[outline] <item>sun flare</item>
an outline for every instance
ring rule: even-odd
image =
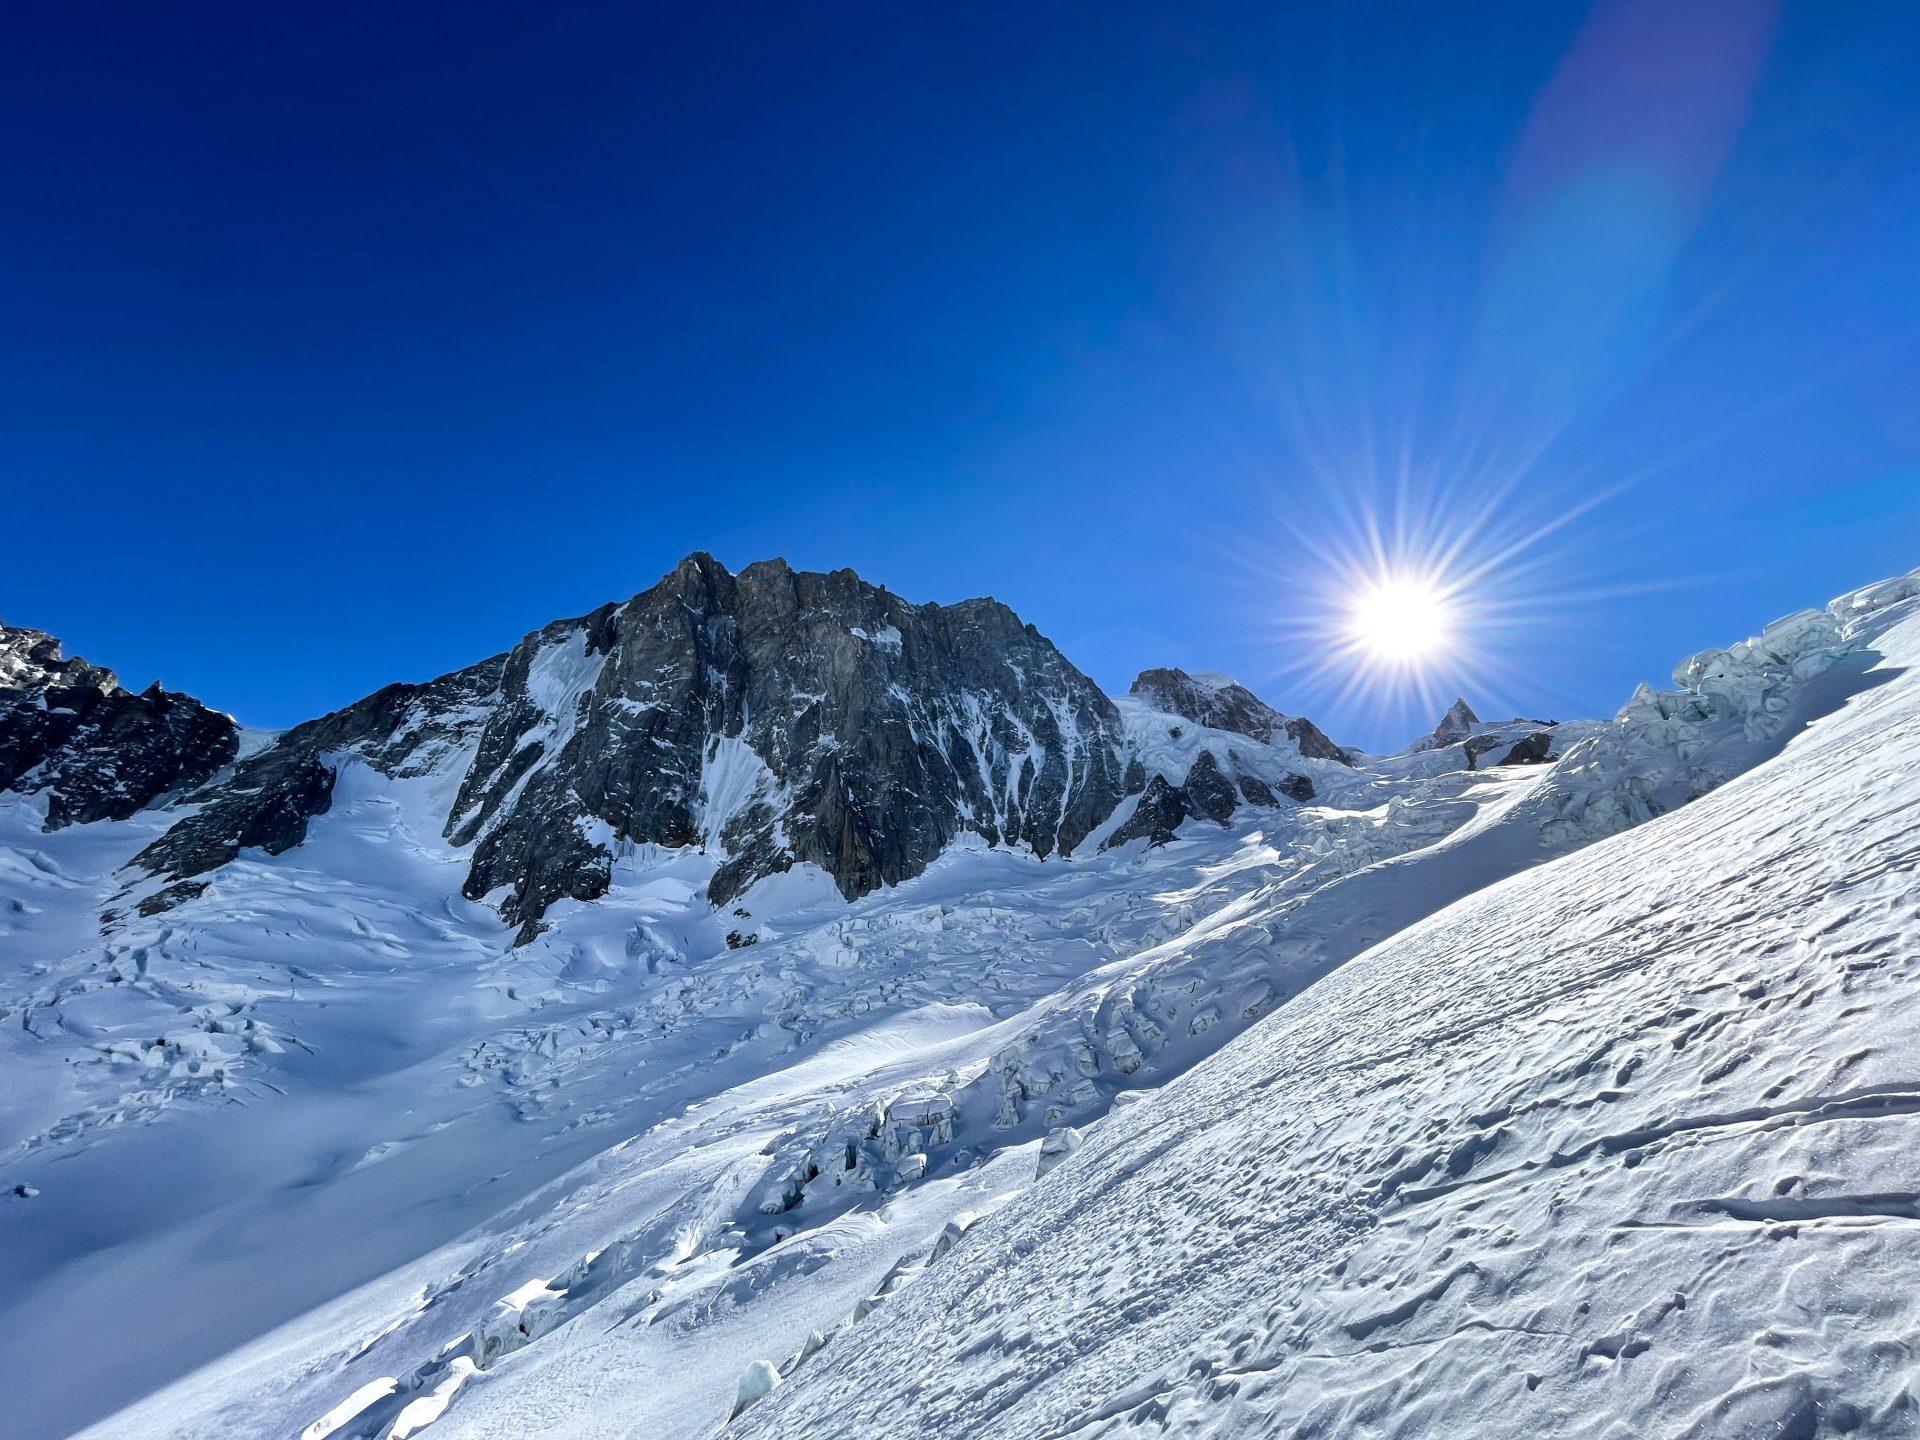
[[[1375,661],[1400,666],[1417,666],[1445,655],[1454,641],[1455,617],[1451,601],[1442,587],[1421,577],[1387,576],[1370,582],[1352,597],[1348,619],[1348,638],[1359,651]]]

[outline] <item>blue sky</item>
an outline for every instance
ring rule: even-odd
[[[422,679],[502,648],[536,625],[645,588],[688,550],[856,570],[914,600],[1000,596],[1110,689],[1155,663],[1229,671],[1352,743],[1395,744],[1431,724],[1433,697],[1462,689],[1486,713],[1603,714],[1682,655],[1920,559],[1920,6],[1635,1],[1608,5],[1127,6],[16,6],[1,62],[0,489],[9,526],[0,611],[143,683],[156,677],[264,726],[293,723],[399,678]],[[1323,630],[1369,523],[1390,555],[1448,553],[1472,613],[1457,654],[1424,676],[1425,695],[1389,694],[1329,658]]]

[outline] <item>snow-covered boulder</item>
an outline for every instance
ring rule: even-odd
[[[740,1378],[734,1404],[728,1416],[730,1422],[774,1392],[784,1382],[780,1372],[770,1361],[758,1360],[750,1365]]]
[[[1054,1128],[1043,1138],[1036,1166],[1036,1178],[1045,1176],[1069,1156],[1079,1149],[1083,1142],[1083,1137],[1074,1127],[1062,1125]]]

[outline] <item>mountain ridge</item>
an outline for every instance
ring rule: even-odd
[[[1155,783],[1134,758],[1114,703],[1031,625],[991,597],[941,604],[907,602],[851,571],[797,572],[782,559],[756,562],[734,575],[705,552],[693,552],[648,591],[533,630],[507,651],[423,683],[397,683],[277,735],[244,759],[229,745],[142,793],[142,802],[195,807],[135,859],[165,883],[135,901],[152,914],[202,892],[205,877],[253,847],[275,856],[304,842],[311,821],[328,810],[341,752],[352,752],[389,777],[471,756],[445,822],[448,840],[473,852],[462,894],[491,900],[524,941],[533,937],[552,903],[604,895],[617,849],[634,844],[719,848],[727,858],[708,886],[712,903],[724,906],[752,883],[805,861],[825,868],[849,899],[919,873],[962,832],[1047,854],[1070,853],[1123,804]],[[1266,742],[1281,734],[1305,758],[1347,764],[1344,753],[1307,719],[1285,717],[1239,687],[1209,692],[1177,670],[1160,670],[1165,709]],[[1236,774],[1202,806],[1162,780],[1138,833],[1167,836],[1169,818],[1312,797],[1306,776],[1277,784]],[[1200,786],[1200,772],[1172,778]]]

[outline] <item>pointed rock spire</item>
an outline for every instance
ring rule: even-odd
[[[1479,722],[1479,718],[1463,698],[1457,698],[1442,718],[1432,733],[1432,740],[1437,745],[1449,745],[1467,738]]]

